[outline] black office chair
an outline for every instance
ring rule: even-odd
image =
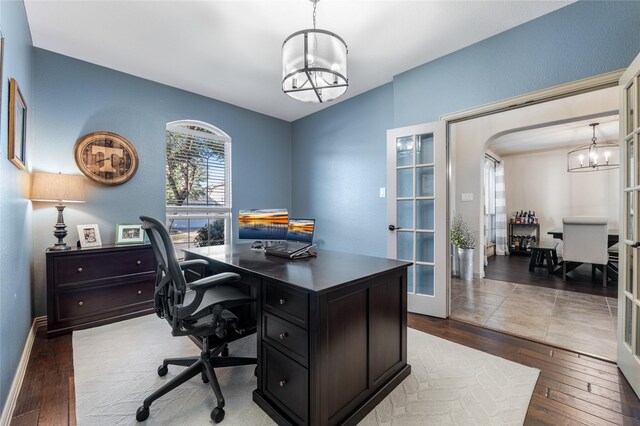
[[[207,266],[207,261],[197,260],[178,262],[168,230],[160,221],[149,217],[139,216],[143,223],[142,228],[147,232],[158,266],[154,297],[155,311],[158,316],[167,320],[172,328],[172,336],[196,336],[202,339],[202,351],[199,357],[170,358],[165,359],[158,369],[158,375],[163,376],[168,373],[167,365],[180,365],[188,368],[146,398],[136,414],[136,421],[145,421],[149,416],[149,408],[154,401],[197,375],[201,375],[203,381],[211,385],[217,400],[217,406],[211,413],[211,419],[217,423],[223,421],[225,413],[223,409],[225,402],[214,369],[218,367],[224,367],[256,364],[256,358],[236,357],[228,357],[228,342],[241,337],[249,331],[255,331],[255,323],[252,328],[243,328],[237,316],[229,310],[256,301],[234,285],[240,278],[238,274],[226,272],[210,276],[187,284],[183,271],[186,267]]]

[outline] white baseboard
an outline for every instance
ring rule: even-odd
[[[21,358],[4,407],[0,419],[0,425],[7,426],[11,423],[13,413],[26,371],[37,330],[40,326],[46,326],[47,322],[46,316],[42,316],[34,318],[31,328],[27,337]]]

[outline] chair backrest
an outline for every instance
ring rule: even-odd
[[[174,331],[178,326],[178,318],[176,314],[178,308],[183,304],[185,293],[187,289],[185,277],[178,262],[173,244],[168,231],[164,224],[156,219],[145,216],[140,216],[140,219],[143,223],[142,227],[146,232],[149,238],[158,265],[156,281],[156,287],[154,300],[156,313],[159,317],[164,318],[171,324]]]
[[[575,216],[577,217],[563,217],[563,260],[569,261],[589,263],[602,265],[607,263],[608,259],[608,219],[603,217]]]

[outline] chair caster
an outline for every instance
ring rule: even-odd
[[[222,350],[221,355],[223,357],[228,357],[229,355],[229,350],[228,346],[226,347]]]
[[[211,418],[215,423],[219,423],[224,420],[225,412],[223,409],[219,408],[216,407],[211,413]]]
[[[206,384],[207,383],[209,383],[209,380],[207,374],[204,372],[202,372],[201,375],[202,382]]]
[[[136,413],[136,420],[139,422],[145,421],[149,416],[150,412],[149,413],[149,408],[144,408],[146,407],[143,406],[139,407]],[[224,412],[223,415],[224,417]]]
[[[257,371],[258,373],[257,367],[257,365],[254,370],[254,376],[256,377],[258,376]]]
[[[168,372],[168,367],[163,365],[160,365],[158,368],[157,372],[160,377],[165,376]]]

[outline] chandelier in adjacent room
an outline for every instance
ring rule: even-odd
[[[313,29],[309,29],[298,31],[290,35],[284,42],[282,48],[282,55],[283,73],[282,88],[285,93],[293,98],[304,102],[321,103],[336,99],[346,92],[348,85],[347,62],[348,49],[343,39],[337,35],[326,30],[316,29],[316,8],[318,0],[310,0],[313,4]]]
[[[619,167],[619,145],[613,142],[597,143],[596,141],[595,130],[599,123],[593,123],[589,125],[593,131],[593,135],[590,144],[582,146],[573,150],[568,153],[567,162],[567,168],[568,172],[582,172],[606,170],[613,169]]]

